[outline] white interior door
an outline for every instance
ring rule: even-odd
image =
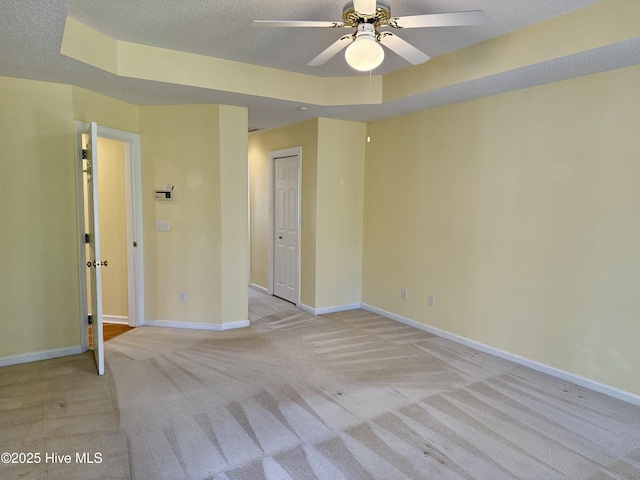
[[[93,121],[85,132],[85,138],[86,162],[85,169],[87,173],[85,179],[85,186],[87,194],[87,213],[88,221],[87,228],[89,235],[87,262],[90,280],[89,291],[92,322],[93,350],[99,376],[104,374],[104,349],[102,307],[102,285],[101,270],[102,266],[107,266],[107,262],[102,262],[100,251],[98,179],[97,130],[97,124]]]
[[[297,155],[288,157],[274,159],[274,182],[275,218],[274,231],[275,235],[274,244],[274,295],[294,303],[298,302],[298,232],[299,225],[298,204],[298,167],[299,159]]]

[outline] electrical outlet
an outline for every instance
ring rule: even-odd
[[[170,231],[170,221],[168,220],[157,220],[156,223],[156,230],[159,231]]]
[[[182,302],[186,302],[187,300],[186,292],[179,292],[179,301]]]
[[[402,288],[401,291],[401,298],[404,300],[408,299],[407,298],[407,290],[406,288]]]
[[[429,296],[428,297],[428,306],[431,307],[435,307],[435,297],[431,295]]]

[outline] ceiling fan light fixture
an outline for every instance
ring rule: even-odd
[[[272,27],[313,27],[336,28],[340,27],[357,28],[357,33],[342,36],[310,61],[307,65],[313,67],[322,65],[346,48],[345,58],[349,66],[359,71],[370,71],[380,65],[384,59],[384,47],[389,49],[413,65],[421,64],[429,60],[429,56],[398,36],[388,31],[379,32],[377,28],[390,27],[395,29],[479,25],[487,21],[487,15],[481,10],[428,14],[399,17],[391,17],[391,9],[387,0],[350,0],[343,6],[342,22],[278,20],[255,20],[253,25]]]
[[[349,66],[359,71],[369,71],[374,69],[380,65],[384,59],[384,51],[382,47],[377,41],[374,34],[359,34],[356,38],[347,48],[345,54],[345,58]]]

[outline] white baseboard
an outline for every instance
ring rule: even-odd
[[[252,283],[250,283],[249,286],[251,288],[267,295],[270,295],[270,293],[268,289],[256,284]]]
[[[319,308],[315,309],[315,314],[318,315],[333,313],[351,310],[358,309],[362,307],[361,303],[356,303],[352,304],[348,304],[328,307]]]
[[[320,315],[339,312],[357,309],[362,308],[362,304],[358,303],[341,305],[328,307],[318,308],[311,307],[307,305],[301,303],[296,306],[300,309],[306,312],[310,313],[314,315]]]
[[[129,325],[129,320],[128,316],[107,315],[103,314],[102,319],[103,317],[103,323],[120,324],[125,325]]]
[[[218,324],[208,323],[188,322],[164,320],[153,320],[145,319],[143,322],[143,326],[190,329],[197,330],[220,331],[242,328],[250,326],[250,320],[243,320]]]
[[[549,375],[585,388],[604,394],[631,404],[640,406],[640,396],[613,387],[551,366],[492,347],[483,344],[421,323],[411,319],[363,303],[362,308],[366,310],[438,336],[483,352],[515,363]]]
[[[31,362],[51,359],[66,356],[79,354],[83,352],[82,346],[75,346],[66,348],[43,351],[35,352],[0,358],[0,367],[18,364]]]
[[[296,307],[304,311],[313,315],[316,315],[316,309],[307,305],[303,304],[304,303],[300,303],[296,305]]]

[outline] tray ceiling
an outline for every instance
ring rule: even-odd
[[[201,103],[216,103],[248,106],[250,124],[266,129],[318,116],[364,121],[369,117],[377,119],[591,73],[640,63],[640,38],[635,38],[572,55],[547,61],[377,105],[367,106],[311,106],[305,111],[297,110],[298,103],[251,95],[118,76],[60,54],[60,48],[68,15],[114,39],[322,77],[342,77],[364,75],[347,67],[342,54],[320,67],[306,67],[307,62],[348,30],[295,28],[285,29],[256,28],[250,25],[253,19],[304,20],[340,20],[343,3],[325,0],[223,1],[113,0],[106,2],[51,0],[44,2],[36,0],[13,1],[2,0],[0,4],[3,14],[0,19],[0,75],[72,84],[138,105]],[[481,9],[487,13],[489,22],[481,26],[403,30],[395,32],[434,58],[486,41],[569,12],[596,4],[597,0],[426,0],[391,0],[392,15],[398,16]],[[384,75],[408,67],[407,63],[389,51],[383,65],[374,71],[374,75]]]

